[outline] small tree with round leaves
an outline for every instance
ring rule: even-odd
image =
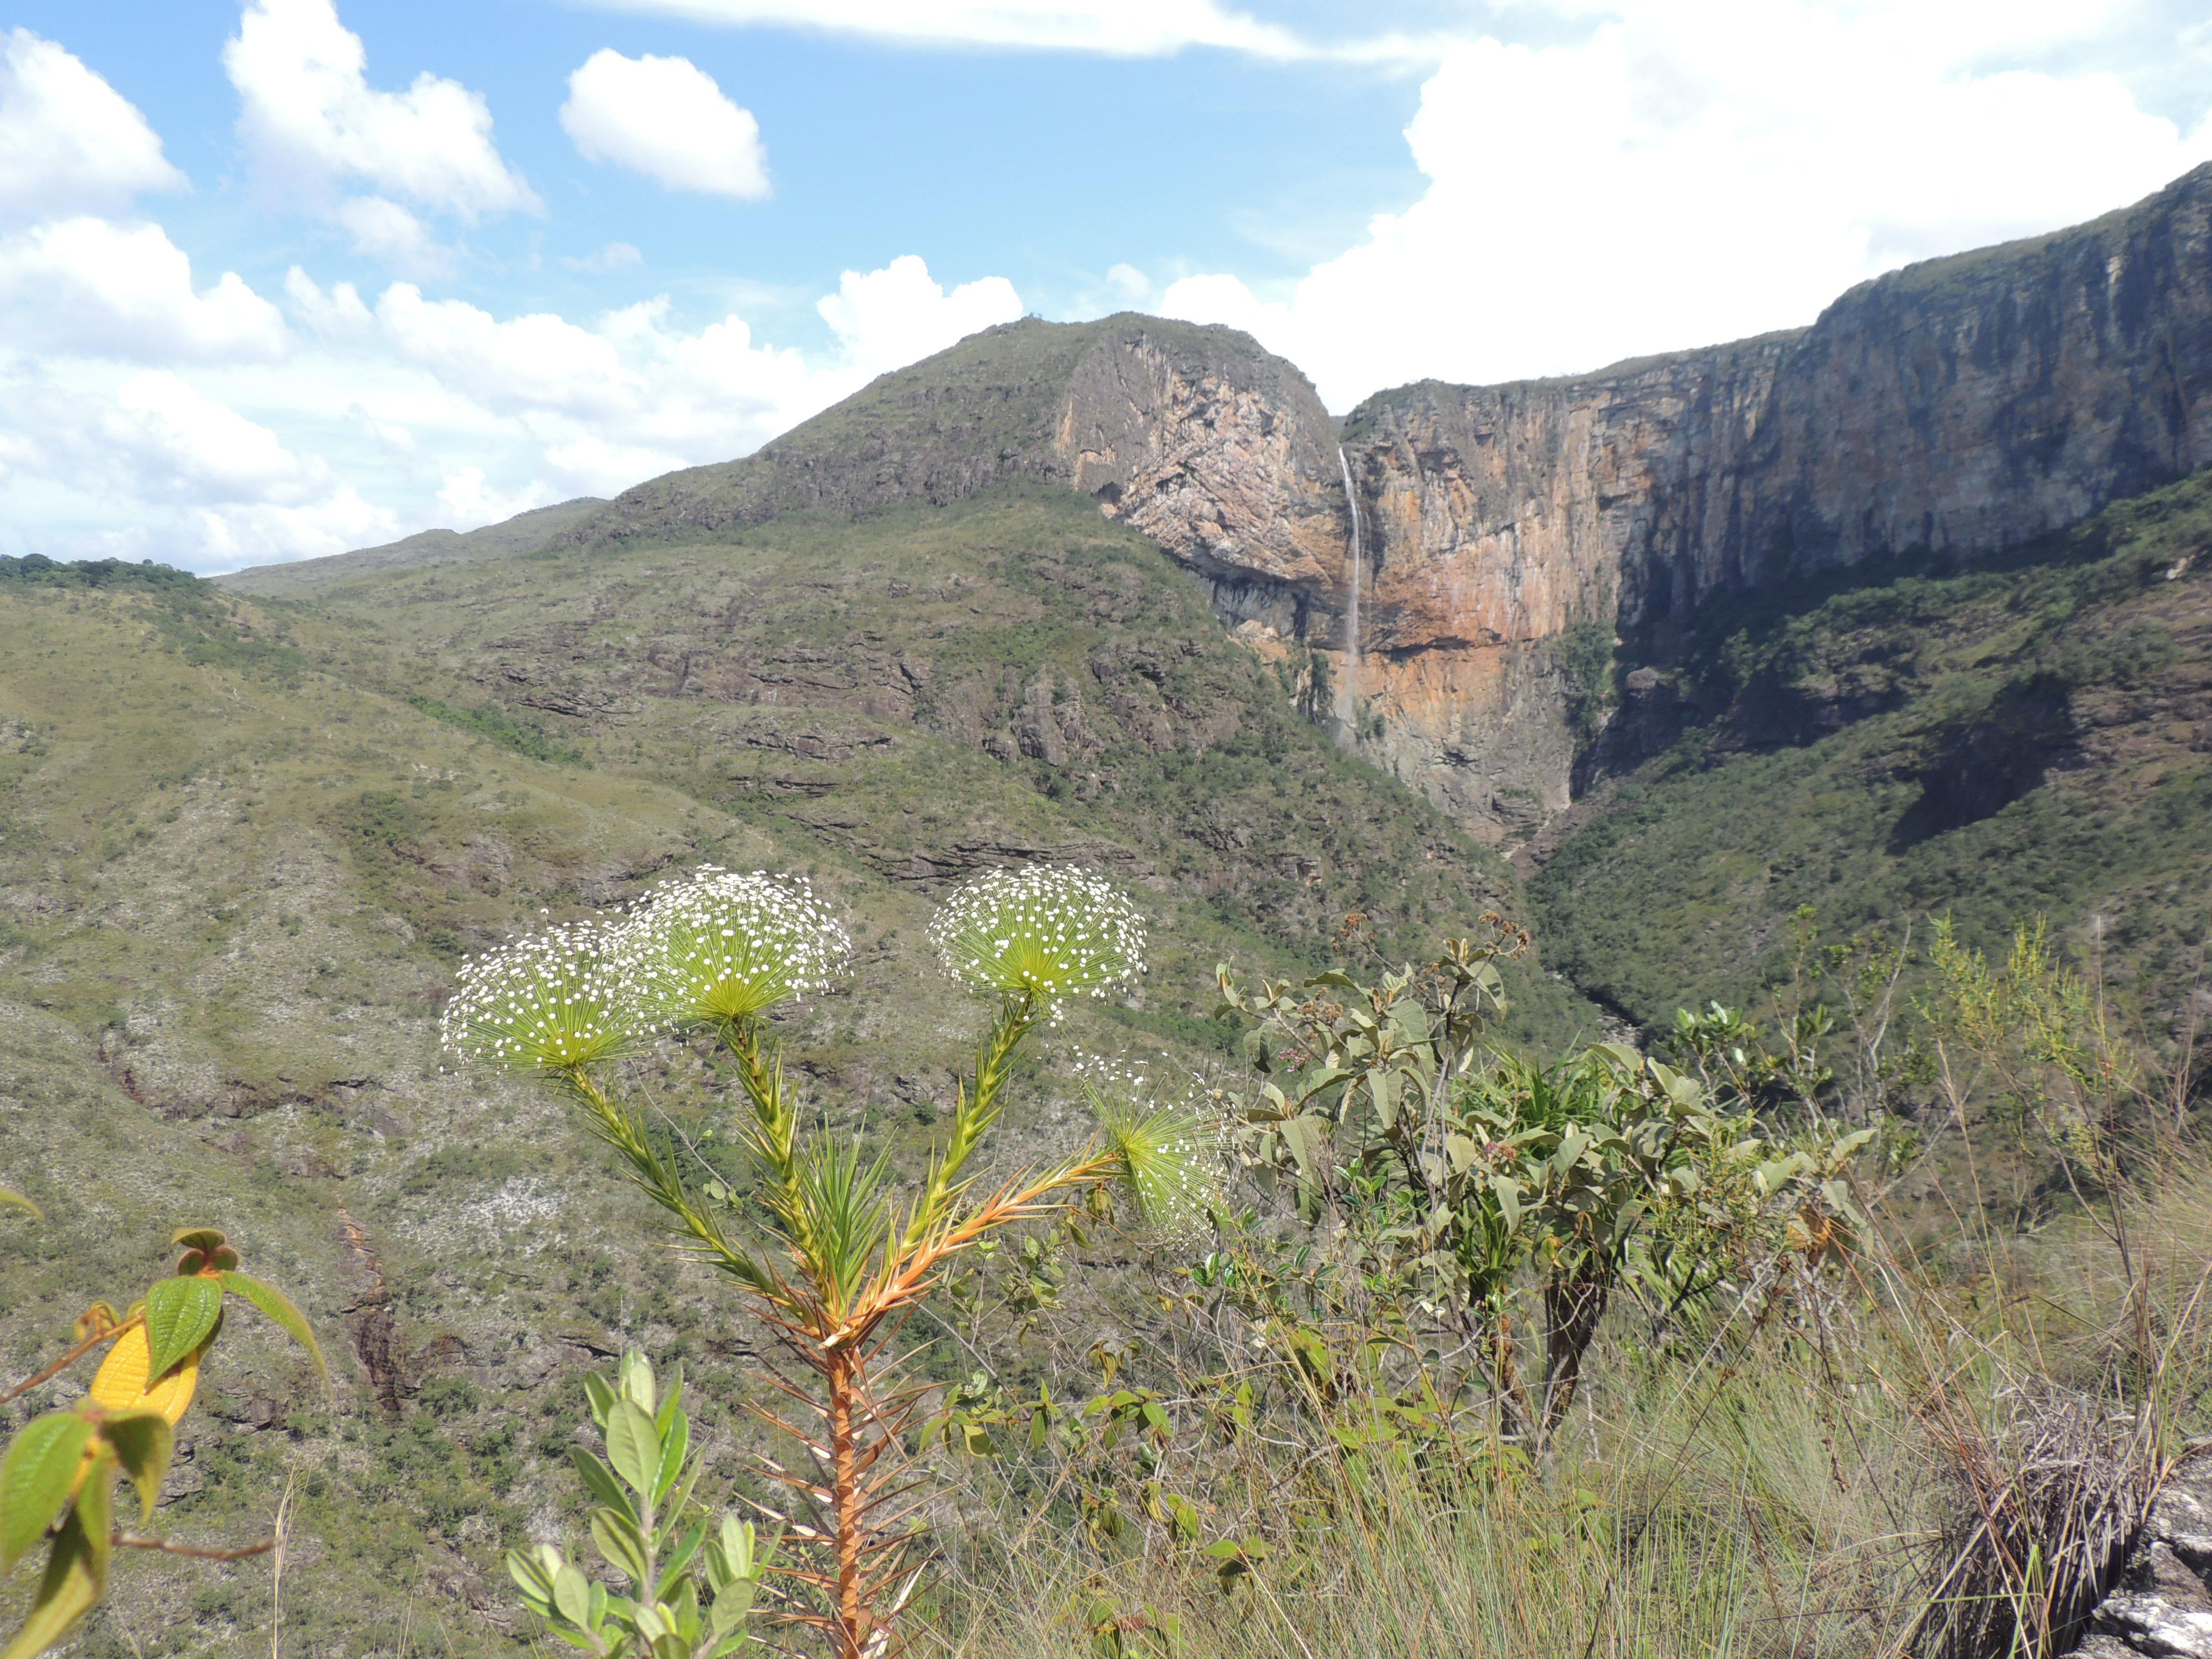
[[[1095,875],[1061,866],[988,872],[952,894],[929,931],[947,970],[997,1005],[971,1073],[960,1082],[947,1133],[912,1198],[903,1200],[885,1158],[866,1158],[852,1139],[804,1139],[768,1016],[841,980],[850,949],[845,932],[803,880],[707,867],[655,889],[628,917],[550,927],[470,963],[446,1014],[445,1042],[458,1055],[542,1076],[568,1097],[622,1159],[631,1179],[670,1215],[691,1253],[727,1276],[778,1340],[793,1373],[780,1383],[822,1426],[801,1428],[777,1412],[759,1413],[805,1449],[803,1468],[767,1467],[793,1498],[775,1571],[787,1589],[781,1617],[821,1632],[836,1659],[883,1654],[919,1572],[902,1497],[911,1483],[903,1442],[921,1394],[887,1376],[887,1343],[953,1261],[1008,1225],[1049,1215],[1091,1190],[1126,1187],[1147,1221],[1178,1221],[1202,1189],[1192,1170],[1201,1139],[1181,1113],[1105,1112],[1091,1143],[1061,1163],[984,1179],[969,1168],[984,1135],[1001,1115],[1018,1048],[1073,996],[1112,994],[1141,972],[1144,927],[1130,902]],[[677,1160],[610,1077],[611,1064],[666,1034],[706,1034],[729,1056],[749,1108],[737,1138],[763,1214],[757,1244],[732,1236],[724,1206],[684,1181]]]

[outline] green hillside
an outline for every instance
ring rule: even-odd
[[[298,1651],[509,1651],[523,1629],[496,1561],[536,1517],[574,1524],[582,1510],[562,1460],[577,1418],[571,1374],[635,1341],[698,1376],[718,1481],[736,1470],[752,1340],[697,1272],[650,1248],[658,1224],[610,1179],[602,1150],[540,1092],[441,1069],[434,1020],[460,956],[538,921],[614,904],[691,860],[808,871],[855,925],[859,984],[787,1033],[816,1110],[918,1163],[981,1018],[929,961],[921,927],[946,879],[995,862],[1066,855],[1105,866],[1151,913],[1154,971],[1131,1005],[1077,1013],[1046,1042],[1054,1072],[1073,1049],[1218,1057],[1212,964],[1286,967],[1327,957],[1347,911],[1394,952],[1518,896],[1513,876],[1412,794],[1340,753],[1297,708],[1297,675],[1224,638],[1196,580],[1074,497],[1005,493],[863,519],[787,519],[736,535],[341,574],[295,601],[253,600],[155,567],[0,565],[0,1182],[36,1199],[48,1219],[0,1227],[0,1353],[18,1376],[57,1352],[88,1302],[136,1294],[182,1221],[226,1226],[254,1269],[294,1292],[333,1354],[338,1398],[326,1407],[298,1354],[258,1322],[229,1339],[163,1525],[210,1543],[253,1535],[294,1474],[315,1594],[285,1616]],[[129,1563],[135,1594],[88,1627],[88,1654],[204,1651],[266,1625],[266,1574],[167,1559]],[[641,1066],[665,1110],[700,1126],[720,1114],[714,1081],[675,1050]],[[1595,1018],[1553,980],[1522,974],[1521,1032],[1558,1042]],[[998,1135],[1003,1158],[1059,1144],[1062,1101],[1034,1091]],[[59,1382],[0,1409],[0,1431],[66,1397]]]
[[[1974,570],[1913,562],[1709,608],[1683,641],[1626,641],[1613,672],[1624,703],[1592,757],[1603,778],[1548,847],[1528,893],[1551,960],[1583,988],[1646,1024],[1706,996],[1742,1001],[1786,957],[1796,907],[1816,905],[1830,933],[1898,926],[1919,915],[1950,914],[1971,944],[2001,949],[2017,920],[2041,914],[2156,1032],[2170,1030],[2196,981],[2212,911],[2212,479],[2203,473]]]

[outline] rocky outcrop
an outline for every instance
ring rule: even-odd
[[[1425,383],[1370,398],[1346,423],[1375,531],[1367,632],[1389,763],[1441,799],[1480,799],[1455,776],[1468,770],[1563,806],[1570,789],[1563,744],[1530,749],[1525,734],[1559,726],[1570,684],[1534,648],[1579,623],[1636,628],[1657,641],[1717,590],[1756,586],[1881,556],[1924,551],[1966,560],[2076,521],[2111,501],[2212,463],[2212,167],[2201,168],[2135,208],[2052,236],[1919,264],[1853,289],[1806,330],[1620,366],[1586,377],[1486,388]]]
[[[632,490],[568,532],[574,540],[714,533],[793,511],[857,512],[915,497],[945,503],[990,485],[1029,483],[1082,491],[1209,580],[1222,617],[1261,650],[1326,655],[1340,688],[1357,672],[1358,746],[1489,840],[1517,842],[1569,803],[1577,746],[1564,635],[1626,626],[1659,643],[1711,594],[1922,550],[1966,560],[2055,528],[2212,460],[2212,166],[2134,207],[2056,235],[1917,265],[1853,289],[1806,329],[1564,379],[1480,388],[1426,382],[1374,397],[1347,418],[1340,440],[1361,507],[1358,566],[1335,428],[1303,375],[1236,331],[1125,315],[1082,325],[1026,321],[992,330],[872,386],[743,461],[669,475]],[[1360,663],[1346,659],[1345,623],[1354,568],[1363,568]]]
[[[2185,1462],[2168,1480],[2154,1502],[2145,1525],[2128,1555],[2118,1585],[2100,1601],[2073,1659],[2212,1659],[2212,1450]]]

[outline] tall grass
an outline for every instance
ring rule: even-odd
[[[1157,1520],[1103,1552],[1073,1517],[1036,1513],[1000,1468],[975,1464],[919,1650],[966,1659],[1153,1654],[1245,1659],[1595,1659],[1595,1656],[1930,1656],[2057,1655],[2071,1644],[2166,1468],[2211,1426],[2212,1166],[2199,1158],[2105,1206],[2014,1237],[1969,1223],[1907,1255],[1876,1234],[1825,1282],[1721,1320],[1656,1356],[1626,1314],[1608,1327],[1590,1395],[1540,1462],[1477,1431],[1416,1457],[1346,1449],[1323,1412],[1302,1431],[1275,1423],[1250,1532],[1267,1544],[1224,1583],[1220,1558]]]

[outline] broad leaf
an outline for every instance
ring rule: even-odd
[[[149,1289],[145,1304],[144,1324],[150,1351],[149,1367],[152,1377],[159,1378],[201,1346],[214,1329],[222,1312],[222,1285],[216,1280],[195,1275],[161,1280]]]
[[[95,1376],[89,1392],[93,1400],[109,1412],[125,1413],[143,1409],[157,1411],[171,1424],[179,1421],[190,1407],[196,1390],[202,1349],[196,1349],[179,1364],[156,1379],[151,1370],[149,1343],[143,1320],[132,1323],[120,1332]]]
[[[104,1498],[92,1498],[93,1485],[105,1488],[112,1477],[112,1464],[105,1470],[95,1469],[94,1480],[59,1532],[30,1613],[0,1659],[32,1659],[55,1645],[97,1604],[105,1590],[111,1528],[110,1508]]]
[[[100,1432],[137,1490],[142,1502],[142,1522],[151,1520],[162,1480],[172,1460],[174,1443],[173,1427],[158,1410],[146,1410],[122,1416],[109,1416],[102,1425]]]
[[[610,1413],[604,1430],[609,1462],[625,1482],[649,1502],[656,1496],[662,1449],[650,1416],[634,1401],[625,1398],[617,1401]]]
[[[69,1499],[94,1431],[93,1423],[74,1412],[60,1410],[33,1419],[17,1436],[0,1463],[0,1573],[3,1573],[37,1543]]]
[[[623,1517],[609,1510],[600,1510],[593,1513],[591,1524],[592,1536],[605,1559],[642,1591],[647,1576],[644,1553],[637,1528]]]
[[[560,1614],[579,1628],[589,1628],[590,1604],[589,1583],[581,1572],[572,1565],[564,1563],[553,1579],[551,1601]]]
[[[310,1326],[295,1305],[275,1288],[240,1273],[231,1271],[223,1273],[220,1282],[226,1290],[243,1297],[307,1350],[326,1389],[331,1386],[327,1364]]]
[[[635,1502],[623,1490],[612,1472],[602,1460],[580,1446],[570,1449],[572,1462],[587,1486],[601,1502],[635,1522],[640,1517]]]

